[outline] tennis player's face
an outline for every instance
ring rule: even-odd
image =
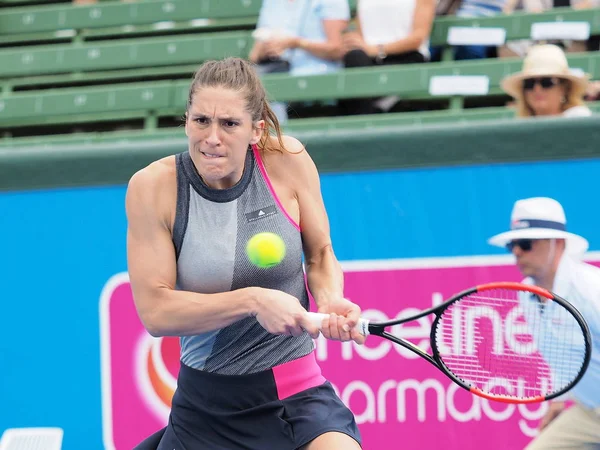
[[[195,165],[204,182],[209,186],[216,189],[225,189],[234,186],[241,178],[244,168],[246,154],[249,145],[259,143],[265,121],[253,122],[250,114],[247,110],[246,101],[242,93],[220,87],[205,87],[195,92],[192,103],[187,113],[185,130],[188,137],[189,150]]]
[[[524,276],[533,277],[534,279],[542,277],[547,271],[553,260],[551,241],[550,239],[538,239],[531,241],[531,249],[527,251],[518,246],[512,247],[512,252],[516,259],[516,262],[519,269]]]

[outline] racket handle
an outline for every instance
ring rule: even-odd
[[[323,319],[330,315],[323,313],[307,312],[308,316],[312,323],[320,329],[322,324]],[[360,334],[367,336],[369,335],[369,331],[368,327],[369,323],[369,320],[362,318],[360,318],[356,326]]]

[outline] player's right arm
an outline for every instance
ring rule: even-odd
[[[128,223],[127,242],[127,252],[128,268],[135,305],[139,316],[146,329],[154,336],[176,336],[193,335],[222,328],[246,317],[256,316],[267,331],[277,334],[299,334],[303,331],[297,325],[297,317],[305,313],[297,299],[280,291],[251,287],[221,293],[207,294],[176,290],[176,254],[170,231],[176,198],[175,164],[167,159],[156,162],[135,174],[130,180],[126,195],[126,210]]]
[[[136,173],[129,182],[126,197],[126,210],[128,222],[127,243],[127,254],[129,275],[135,304],[141,320],[149,333],[155,336],[176,335],[180,336],[198,334],[223,327],[252,314],[255,307],[256,293],[251,289],[242,289],[237,291],[209,295],[175,290],[176,276],[176,258],[170,230],[176,195],[175,173],[174,164],[161,160]]]

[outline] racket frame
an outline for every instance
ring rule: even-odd
[[[514,282],[497,282],[493,283],[481,284],[456,294],[439,305],[422,311],[418,314],[408,317],[377,323],[369,322],[367,326],[369,334],[379,335],[417,354],[435,366],[453,381],[464,389],[478,396],[499,402],[524,404],[529,403],[536,403],[553,399],[562,395],[574,387],[584,375],[591,360],[591,336],[589,328],[583,317],[576,308],[563,298],[547,290],[534,285],[530,285]],[[545,396],[540,396],[524,399],[520,399],[499,395],[489,394],[467,384],[455,375],[445,364],[440,355],[436,340],[436,334],[437,326],[443,312],[453,304],[470,295],[475,293],[495,289],[505,289],[515,291],[527,291],[559,304],[573,315],[581,328],[585,343],[586,350],[581,370],[571,383],[559,390]],[[413,321],[431,314],[436,314],[431,326],[430,337],[431,354],[427,353],[416,345],[406,340],[400,338],[386,331],[385,328]]]

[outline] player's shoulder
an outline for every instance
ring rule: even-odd
[[[126,199],[127,209],[132,208],[162,204],[166,201],[176,201],[177,183],[175,156],[169,156],[153,162],[134,173],[130,179],[127,188]]]
[[[289,135],[281,134],[281,141],[278,136],[269,136],[268,148],[278,151],[272,152],[285,156],[290,156],[299,155],[306,152],[304,145],[296,138]]]
[[[271,136],[271,148],[275,148],[280,151],[273,151],[265,152],[264,157],[267,164],[276,170],[285,172],[287,176],[301,179],[316,172],[316,167],[309,153],[301,141],[294,137],[286,135],[282,135],[281,144],[277,137]]]
[[[176,173],[175,156],[168,156],[155,161],[151,163],[134,173],[130,179],[128,185],[128,190],[151,190],[154,188],[164,187],[171,183],[176,182]]]

